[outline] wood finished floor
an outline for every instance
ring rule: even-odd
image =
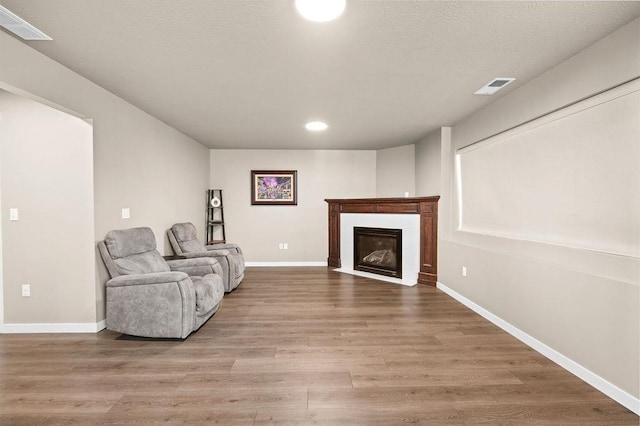
[[[0,425],[189,424],[251,425],[281,424],[368,425],[445,424],[455,425],[500,424],[605,425],[639,425],[637,416],[431,286],[405,287],[315,268],[249,268],[239,289],[225,297],[221,308],[209,322],[185,341],[130,338],[106,330],[97,334],[0,335]]]

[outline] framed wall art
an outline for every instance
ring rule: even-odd
[[[282,171],[264,170],[251,170],[251,205],[297,205],[297,170]]]

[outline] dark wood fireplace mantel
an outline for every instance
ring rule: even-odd
[[[328,248],[328,266],[341,268],[340,249],[340,213],[400,214],[420,214],[420,270],[417,283],[435,285],[437,280],[437,238],[438,216],[438,204],[439,196],[431,196],[429,197],[394,198],[331,199],[324,199],[328,204],[328,237],[329,241]]]

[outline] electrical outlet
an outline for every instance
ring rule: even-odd
[[[23,284],[22,287],[22,297],[30,297],[30,285],[28,284]]]
[[[128,208],[122,208],[122,219],[129,219],[130,217],[130,209]]]
[[[10,221],[18,221],[19,219],[19,212],[17,208],[10,208]]]
[[[462,274],[465,278],[467,275],[467,270],[466,266],[462,266]]]
[[[286,250],[288,250],[288,243],[283,243],[283,248]]]
[[[279,243],[279,245],[278,245],[280,250],[284,249],[284,245],[283,243]]]

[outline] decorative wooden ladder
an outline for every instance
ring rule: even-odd
[[[206,239],[208,244],[225,243],[226,239],[224,217],[224,213],[222,195],[222,189],[209,189],[207,192]]]

